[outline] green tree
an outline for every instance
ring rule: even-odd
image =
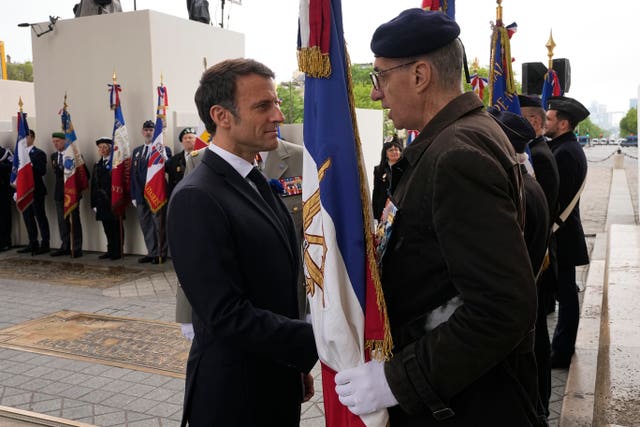
[[[28,61],[24,63],[13,63],[9,62],[6,64],[7,68],[7,75],[9,80],[13,80],[33,82],[33,63]]]
[[[604,135],[605,131],[601,128],[592,122],[590,118],[587,118],[581,122],[576,126],[575,130],[580,136],[584,136],[589,135],[590,138],[600,137],[600,135]]]
[[[277,92],[279,99],[281,99],[281,109],[285,117],[285,124],[303,123],[304,109],[303,87],[295,81],[289,81],[287,82],[282,82],[278,85]]]
[[[637,112],[637,108],[631,108],[623,119],[622,118],[619,125],[620,129],[620,137],[626,137],[632,135],[638,135],[638,129],[637,118],[638,114]]]

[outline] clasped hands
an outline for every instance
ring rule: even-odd
[[[391,391],[384,373],[384,362],[373,360],[362,365],[352,368],[340,371],[335,377],[335,381],[336,385],[335,389],[341,403],[347,407],[353,414],[358,415],[368,414],[389,407],[397,405],[398,402]]]

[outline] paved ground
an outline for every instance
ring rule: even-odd
[[[9,349],[0,348],[0,405],[17,408],[102,426],[142,427],[147,426],[178,426],[180,420],[184,380],[132,370]],[[107,289],[102,289],[19,280],[0,279],[0,329],[65,309],[111,315],[166,321],[173,321],[176,279],[170,263],[161,266],[153,266],[148,277]],[[596,233],[604,231],[611,173],[612,158],[600,162],[616,149],[612,146],[598,146],[585,149],[590,161],[588,181],[581,202],[581,211],[585,230],[591,245]],[[317,392],[312,401],[304,405],[302,427],[324,426],[319,370],[315,369]],[[556,426],[561,407],[567,371],[553,371],[553,387],[551,425]],[[637,160],[626,156],[625,163],[637,219],[638,196],[637,191]],[[89,254],[73,262],[102,265],[112,261],[99,261],[96,254]],[[119,264],[137,267],[136,257],[128,257]],[[577,276],[583,287],[587,271],[584,267]],[[625,152],[637,158],[637,148],[624,148]],[[0,254],[0,259],[17,255],[13,250]],[[555,324],[555,315],[549,317],[550,330]],[[54,259],[43,255],[36,258]]]

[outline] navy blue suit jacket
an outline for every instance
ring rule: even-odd
[[[147,167],[147,161],[142,159],[144,144],[135,148],[132,153],[132,158],[130,174],[130,192],[132,200],[136,200],[137,203],[141,203],[145,201],[144,194],[144,189],[146,181]],[[165,146],[166,154],[168,158],[171,158],[172,154],[170,147]],[[151,144],[148,148],[151,149]]]

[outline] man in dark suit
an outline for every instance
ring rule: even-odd
[[[83,235],[79,212],[79,205],[68,215],[64,217],[64,164],[65,134],[61,132],[54,132],[52,135],[52,142],[56,150],[51,156],[52,167],[55,177],[54,199],[58,223],[58,227],[62,243],[60,248],[50,254],[54,257],[68,255],[77,258],[83,256],[82,246]],[[89,173],[84,164],[83,165],[86,171],[88,177]]]
[[[564,96],[550,98],[547,114],[546,136],[552,138],[549,144],[557,163],[560,180],[558,203],[558,216],[555,221],[559,227],[556,231],[558,273],[557,282],[558,318],[552,342],[551,364],[553,368],[568,368],[575,349],[575,342],[579,320],[579,308],[578,293],[575,275],[575,267],[589,263],[589,257],[579,212],[579,195],[587,174],[587,161],[583,150],[574,133],[575,126],[589,116],[589,112],[580,102]],[[561,219],[564,213],[566,219]]]
[[[10,184],[10,179],[13,160],[13,156],[10,150],[0,146],[0,252],[8,250],[12,247],[11,237],[12,231],[12,212],[11,203],[14,190]]]
[[[557,271],[556,242],[551,227],[557,215],[557,202],[560,180],[556,161],[544,135],[544,128],[546,124],[546,112],[542,106],[541,101],[537,96],[518,95],[520,103],[522,116],[528,120],[535,132],[535,137],[529,144],[535,177],[544,192],[547,204],[549,218],[548,245],[548,254],[547,261],[539,273],[537,280],[537,297],[538,303],[534,349],[538,370],[538,389],[542,406],[547,416],[549,415],[549,401],[551,393],[551,346],[549,338],[547,323],[547,315],[553,308],[555,304],[555,295],[557,288]]]
[[[275,89],[272,70],[248,58],[222,61],[204,72],[195,96],[200,117],[214,138],[198,167],[178,184],[170,201],[168,220],[169,241],[177,276],[192,307],[195,335],[187,366],[184,408],[182,425],[203,426],[250,426],[265,425],[267,416],[270,425],[299,426],[300,402],[310,398],[313,393],[312,379],[309,373],[317,358],[311,325],[299,320],[296,293],[300,257],[293,222],[281,200],[276,196],[254,163],[257,153],[277,148],[277,125],[284,119]]]
[[[32,167],[34,182],[34,198],[32,204],[24,210],[22,214],[27,232],[29,243],[26,247],[18,250],[21,253],[30,253],[34,255],[49,252],[50,248],[50,231],[49,224],[45,209],[45,198],[47,191],[43,179],[46,173],[47,164],[46,153],[34,145],[36,135],[34,131],[30,129],[27,138],[27,145],[29,148],[29,155]],[[38,241],[38,228],[40,233],[40,244]]]
[[[190,167],[189,169],[193,169],[193,158],[190,153],[193,151],[196,139],[195,129],[189,127],[182,130],[179,135],[179,140],[183,147],[183,150],[177,153],[167,160],[165,167],[165,171],[167,175],[167,192],[169,196],[175,187],[184,176],[187,169],[188,163]]]
[[[121,222],[119,217],[114,214],[111,208],[111,170],[109,166],[111,152],[113,145],[112,139],[108,137],[102,137],[95,141],[99,152],[99,158],[93,169],[91,184],[91,206],[96,216],[96,220],[101,221],[107,240],[107,249],[106,253],[100,255],[98,259],[107,259],[115,260],[123,258],[121,231],[123,238],[124,231],[120,226]]]
[[[133,206],[135,207],[147,250],[147,255],[139,258],[137,262],[159,264],[166,259],[168,247],[167,243],[165,221],[166,206],[154,213],[152,212],[147,201],[144,196],[144,189],[147,177],[148,159],[151,154],[155,125],[153,121],[148,120],[143,123],[142,132],[144,143],[133,150],[130,174],[130,192]],[[171,149],[165,146],[166,156],[171,159]]]

